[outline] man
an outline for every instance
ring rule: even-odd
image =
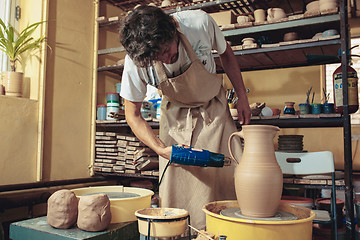
[[[214,20],[207,14],[201,10],[177,12],[170,16],[166,14],[159,8],[150,6],[140,6],[133,10],[123,21],[120,30],[120,40],[128,54],[125,58],[125,63],[122,79],[122,87],[120,95],[124,98],[126,119],[135,135],[144,143],[155,151],[160,157],[160,175],[171,156],[171,144],[182,144],[191,146],[229,155],[227,144],[228,139],[231,133],[237,130],[234,122],[230,115],[227,102],[221,80],[216,75],[216,66],[211,52],[213,48],[219,53],[222,65],[232,84],[239,99],[237,106],[240,124],[248,124],[251,116],[250,110],[241,73],[234,55],[231,49]],[[183,208],[189,211],[192,225],[202,229],[205,225],[205,216],[201,210],[204,204],[214,200],[236,199],[233,180],[234,166],[221,168],[203,168],[191,166],[170,165],[167,169],[160,187],[160,201],[161,207],[170,207]],[[140,113],[141,105],[146,93],[148,83],[160,89],[163,96],[161,105],[160,140],[154,133],[146,121],[142,118]],[[241,155],[240,145],[238,151]]]

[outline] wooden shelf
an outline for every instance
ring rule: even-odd
[[[176,0],[178,1],[173,1],[172,5],[166,8],[162,8],[165,12],[170,13],[187,10],[200,9],[210,13],[214,12],[232,10],[235,14],[240,15],[247,15],[251,14],[254,10],[259,8],[266,9],[281,6],[285,11],[288,15],[292,15],[305,12],[305,5],[304,1],[294,0],[288,0],[284,2],[283,0],[261,1],[228,0],[199,0],[195,1],[187,0]],[[160,7],[163,0],[133,0],[129,1],[117,0],[100,0],[108,2],[126,12],[133,10],[134,7],[139,4],[147,4],[152,3]]]
[[[283,21],[271,23],[266,23],[259,25],[257,25],[250,27],[228,30],[222,31],[225,37],[240,36],[245,35],[262,33],[270,31],[276,31],[277,33],[286,30],[291,29],[292,31],[296,28],[300,28],[308,30],[309,29],[315,29],[310,31],[312,36],[313,33],[317,33],[319,28],[322,30],[328,28],[339,28],[340,14],[330,14],[328,15],[322,15],[306,18],[294,20]]]
[[[138,174],[133,174],[117,173],[110,173],[94,171],[95,174],[99,176],[113,176],[126,177],[135,178],[152,179],[156,180],[160,177],[156,176],[150,176]]]
[[[122,47],[118,47],[112,48],[102,49],[98,50],[98,55],[106,54],[110,54],[115,53],[124,52],[125,50],[125,48],[121,46]]]
[[[344,117],[333,117],[329,118],[327,117],[325,118],[305,118],[283,119],[252,119],[250,124],[273,125],[278,126],[281,128],[307,128],[330,127],[342,127],[344,124]],[[129,127],[125,120],[113,121],[109,121],[103,120],[105,121],[97,121],[96,126],[102,128],[114,128]],[[157,129],[159,128],[159,121],[147,121],[152,128]],[[240,126],[236,120],[236,122],[238,127],[240,128]]]

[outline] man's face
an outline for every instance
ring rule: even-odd
[[[176,36],[173,41],[169,43],[164,45],[161,50],[157,58],[155,59],[158,61],[160,61],[166,64],[171,64],[176,62],[178,58],[178,44],[179,40],[178,36]]]

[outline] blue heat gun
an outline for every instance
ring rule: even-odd
[[[187,165],[205,167],[220,167],[227,166],[231,164],[230,158],[226,157],[222,154],[210,152],[210,151],[202,149],[195,149],[191,147],[187,146],[173,145],[172,148],[170,163],[175,163],[183,165]]]

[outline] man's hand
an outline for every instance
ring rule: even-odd
[[[171,157],[172,147],[173,146],[167,146],[169,147],[165,147],[161,149],[161,150],[157,152],[159,156],[160,155],[162,157],[168,159],[169,161]]]
[[[251,112],[248,101],[247,97],[245,95],[245,98],[239,98],[238,102],[237,102],[236,106],[238,113],[238,121],[240,124],[241,125],[246,125],[250,123],[251,117]]]

